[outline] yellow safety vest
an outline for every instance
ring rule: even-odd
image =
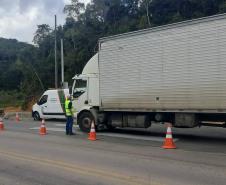
[[[70,100],[65,100],[65,110],[66,116],[72,116],[72,107],[70,110],[68,106],[69,106]]]

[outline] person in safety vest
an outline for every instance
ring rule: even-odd
[[[66,125],[66,135],[74,135],[73,131],[72,133],[73,123],[73,109],[72,105],[71,98],[70,96],[67,96],[65,102],[65,112],[67,120]]]

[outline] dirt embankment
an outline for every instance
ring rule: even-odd
[[[26,104],[25,108],[26,107],[24,110],[21,106],[16,106],[14,107],[15,106],[11,106],[5,107],[3,108],[5,113],[10,112],[31,112],[32,110],[32,106],[37,102],[37,98],[35,98],[31,100]]]
[[[5,107],[4,110],[4,112],[22,112],[22,111],[21,107]]]

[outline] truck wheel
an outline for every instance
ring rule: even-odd
[[[40,116],[38,112],[34,112],[33,117],[35,121],[39,121],[40,120]]]
[[[81,130],[82,131],[87,133],[90,132],[91,124],[93,120],[94,122],[94,118],[93,115],[89,112],[85,112],[81,113],[81,114],[78,119],[78,123]]]

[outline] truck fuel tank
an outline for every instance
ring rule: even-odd
[[[151,126],[150,116],[145,114],[132,114],[116,113],[112,113],[110,117],[110,122],[113,127],[125,127],[142,128],[147,128]]]

